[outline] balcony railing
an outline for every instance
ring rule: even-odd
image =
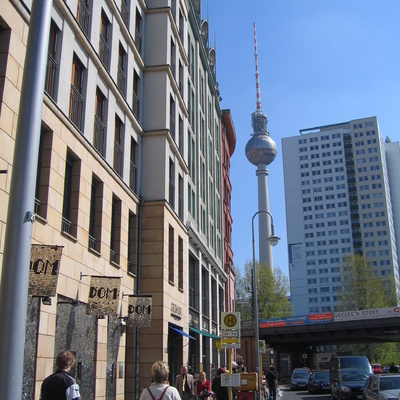
[[[86,36],[90,39],[90,29],[91,15],[86,5],[84,0],[79,0],[78,3],[78,14],[77,19],[79,24]]]
[[[106,153],[106,129],[105,125],[100,119],[97,115],[95,115],[94,128],[94,146],[103,157],[105,157]]]
[[[37,198],[35,198],[34,210],[35,214],[40,215],[40,211],[41,201]]]
[[[134,91],[133,93],[133,101],[132,108],[134,115],[138,118],[139,118],[140,102],[140,100],[138,96]]]
[[[48,55],[48,59],[46,72],[45,89],[46,93],[54,100],[55,100],[55,89],[56,77],[58,66],[58,65],[54,58],[49,54]]]
[[[137,179],[136,176],[137,172],[137,168],[135,165],[131,160],[130,163],[130,173],[129,182],[129,186],[132,191],[136,193],[136,183]]]
[[[116,141],[114,141],[114,169],[117,173],[118,175],[122,177],[123,167],[123,147]]]
[[[101,34],[100,33],[99,53],[100,58],[103,64],[108,71],[109,71],[110,57],[110,47],[108,43],[106,38]]]
[[[83,119],[84,111],[84,99],[83,97],[74,85],[71,85],[70,100],[70,113],[69,117],[73,124],[82,132],[84,123]]]
[[[121,15],[124,22],[127,27],[129,28],[129,23],[130,7],[129,0],[122,0],[121,5]]]
[[[141,54],[142,42],[142,38],[140,33],[138,29],[135,29],[135,43],[136,47],[140,54]]]
[[[96,247],[96,241],[95,237],[94,237],[90,235],[89,236],[89,241],[88,245],[90,249],[94,249],[95,251]]]
[[[123,96],[126,97],[126,73],[123,68],[120,67],[122,66],[118,66],[117,83],[118,88]]]
[[[62,232],[64,232],[68,234],[71,234],[71,229],[72,223],[67,218],[63,217],[62,218]]]

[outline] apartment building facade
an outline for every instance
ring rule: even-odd
[[[206,22],[201,20],[201,2],[178,0],[123,0],[119,1],[53,0],[35,201],[36,221],[33,226],[32,244],[62,247],[56,294],[51,297],[51,306],[42,302],[42,297],[29,296],[23,390],[25,398],[39,399],[41,381],[53,371],[55,356],[66,347],[76,353],[77,365],[72,372],[80,385],[82,398],[105,399],[135,398],[150,383],[152,363],[159,358],[169,362],[172,382],[183,363],[194,373],[205,370],[210,377],[213,367],[226,362],[224,353],[215,348],[220,332],[220,313],[230,299],[226,292],[228,279],[224,261],[224,232],[223,181],[230,178],[222,174],[223,160],[222,113],[215,73],[215,51],[209,47]],[[31,3],[7,1],[0,6],[0,38],[3,62],[0,124],[2,143],[0,168],[8,173],[1,175],[1,259],[4,251],[8,197],[13,160],[13,152]],[[118,281],[117,312],[89,313],[88,303],[95,290],[94,281],[97,277],[103,283]],[[151,326],[134,324],[129,315],[137,298],[151,298]]]
[[[299,136],[284,138],[282,140],[290,278],[291,300],[297,315],[331,312],[335,310],[341,285],[339,266],[345,257],[356,252],[365,256],[369,259],[377,275],[383,277],[391,275],[399,285],[399,272],[397,250],[398,244],[396,239],[390,185],[384,140],[376,116],[347,122],[301,130]]]

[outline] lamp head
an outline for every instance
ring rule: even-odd
[[[271,246],[276,246],[281,238],[273,234],[271,235],[267,238],[267,240]]]

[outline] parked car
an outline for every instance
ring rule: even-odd
[[[400,374],[386,374],[382,375],[373,375],[368,378],[366,385],[363,392],[363,396],[364,400],[397,400],[400,395]]]
[[[310,377],[310,373],[308,369],[304,368],[296,368],[295,370],[294,368],[291,378],[290,389],[293,390],[307,390]]]
[[[373,374],[382,374],[383,370],[383,369],[381,365],[376,363],[372,363],[374,364],[371,364]]]
[[[334,376],[330,376],[331,382],[331,400],[338,400],[363,399],[363,391],[367,380],[371,374],[363,369],[349,369],[340,369],[335,372]]]
[[[329,371],[313,371],[308,384],[308,389],[309,393],[326,393],[330,392],[330,386]]]

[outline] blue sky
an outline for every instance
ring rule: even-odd
[[[400,140],[400,0],[212,0],[202,1],[203,17],[209,16],[210,35],[210,45],[216,48],[217,79],[222,99],[221,108],[231,110],[237,138],[236,149],[231,161],[233,231],[232,238],[235,265],[243,267],[245,262],[252,259],[251,234],[251,220],[258,207],[256,168],[245,157],[244,148],[252,133],[251,115],[256,109],[255,63],[253,33],[253,23],[256,22],[262,109],[268,117],[268,130],[278,149],[278,154],[274,162],[270,164],[268,177],[270,210],[274,219],[275,233],[283,239],[273,250],[274,265],[279,267],[288,276],[285,204],[281,138],[299,135],[300,129],[347,121],[358,118],[377,116],[383,136],[388,136],[394,141]]]

